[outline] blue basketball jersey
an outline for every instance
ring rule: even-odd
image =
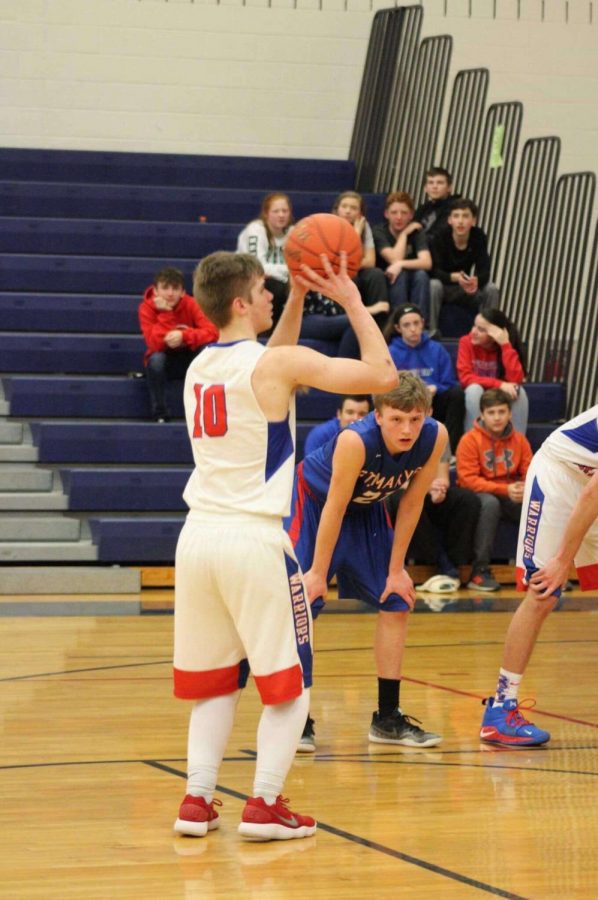
[[[406,484],[425,464],[431,456],[438,433],[438,422],[426,416],[420,435],[410,450],[392,455],[384,444],[380,427],[376,422],[375,413],[371,412],[362,419],[346,427],[359,435],[365,445],[365,461],[355,485],[352,497],[347,509],[351,511],[371,504],[380,502]],[[332,472],[332,460],[339,435],[307,456],[303,462],[303,477],[318,500],[324,503],[328,493]]]

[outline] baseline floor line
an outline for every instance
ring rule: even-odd
[[[527,900],[523,896],[512,893],[461,874],[402,852],[335,827],[318,821],[318,829],[348,841],[365,847],[444,877],[475,888],[484,892],[511,900]],[[186,773],[164,765],[156,761],[146,761],[146,764],[181,778],[187,778]],[[215,790],[238,799],[243,800],[249,799],[247,795],[221,785],[217,784]]]

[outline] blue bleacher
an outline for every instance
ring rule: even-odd
[[[119,418],[137,419],[150,417],[145,380],[122,377],[39,377],[28,375],[5,377],[5,391],[11,405],[11,416],[36,416]],[[562,385],[550,383],[545,384],[533,383],[526,386],[530,403],[530,425],[553,421],[563,417],[565,406],[565,391]],[[338,398],[333,394],[312,389],[308,392],[298,394],[296,401],[298,419],[312,421],[324,420],[335,415]],[[175,418],[183,416],[181,380],[167,384],[172,413]],[[141,356],[137,356],[137,364],[141,367]]]
[[[264,194],[262,189],[240,191],[228,188],[188,188],[136,185],[132,186],[38,182],[0,181],[0,206],[5,216],[14,217],[104,219],[152,221],[165,223],[184,222],[197,223],[203,216],[208,222],[223,223],[239,223],[239,228],[258,214]],[[330,211],[337,192],[292,191],[291,196],[295,218],[299,219],[312,213]],[[369,213],[375,221],[381,217],[381,201],[378,195],[365,195]]]
[[[151,282],[155,273],[173,262],[168,258],[101,256],[88,257],[84,256],[56,255],[2,254],[0,258],[0,277],[4,291],[44,292],[51,287],[52,292],[79,293],[89,294],[105,292],[109,294],[136,293],[140,295]],[[177,267],[183,271],[187,285],[191,284],[192,275],[199,256],[187,259],[181,258],[176,260]]]
[[[134,468],[120,469],[111,467],[101,468],[79,468],[61,469],[62,485],[69,498],[68,509],[74,511],[110,510],[115,511],[186,511],[187,507],[182,498],[184,488],[191,472],[191,467],[175,468],[163,466],[159,468]]]
[[[98,547],[98,558],[100,562],[136,562],[172,564],[174,559],[177,539],[184,521],[182,516],[178,518],[166,517],[148,518],[137,516],[132,518],[124,517],[114,518],[110,517],[94,518],[89,519],[93,543]]]
[[[78,335],[0,333],[0,366],[2,371],[12,372],[119,373],[134,371],[142,368],[145,345],[140,335]]]
[[[81,182],[94,183],[160,185],[188,187],[208,184],[212,187],[259,190],[265,193],[272,190],[283,191],[300,190],[308,183],[312,190],[341,192],[354,184],[355,167],[352,161],[281,158],[246,157],[97,151],[45,150],[18,148],[0,148],[0,169],[4,178],[18,181]]]
[[[117,257],[168,257],[175,266],[178,258],[197,259],[217,250],[236,250],[237,237],[243,224],[227,224],[188,222],[175,223],[70,219],[6,217],[0,219],[0,254],[75,255]]]
[[[0,322],[3,331],[28,331],[68,333],[122,333],[139,334],[138,307],[141,300],[141,291],[134,294],[77,294],[0,292]]]

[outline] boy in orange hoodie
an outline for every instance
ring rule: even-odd
[[[473,490],[478,494],[481,504],[480,515],[474,539],[473,568],[468,588],[485,591],[496,591],[501,586],[492,576],[490,568],[491,551],[499,522],[502,518],[519,524],[525,477],[533,455],[530,445],[525,436],[513,428],[511,421],[511,397],[499,388],[485,390],[480,400],[480,416],[472,428],[461,439],[456,452],[458,485]]]

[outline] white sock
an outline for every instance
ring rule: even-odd
[[[212,801],[219,769],[233,725],[236,706],[240,695],[240,690],[233,693],[197,702],[191,711],[188,740],[188,764],[187,793],[193,796],[202,796],[208,804]]]
[[[518,689],[523,676],[520,674],[511,672],[503,668],[500,668],[495,697],[494,706],[502,706],[506,700],[517,699]]]
[[[258,726],[257,739],[257,758],[253,792],[254,796],[263,798],[266,803],[271,805],[282,792],[284,782],[296,753],[297,745],[303,731],[309,710],[310,689],[304,689],[299,697],[285,703],[265,706]]]

